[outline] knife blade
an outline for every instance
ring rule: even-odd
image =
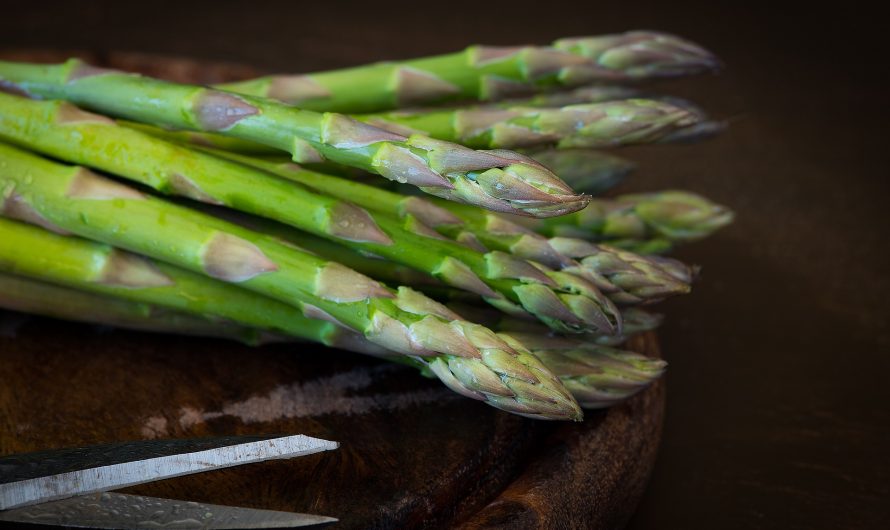
[[[321,528],[338,521],[334,518],[315,515],[227,506],[115,493],[103,492],[69,498],[0,512],[0,522],[21,523],[72,527],[106,529],[138,529],[145,528],[160,529],[173,528],[182,530],[199,529],[216,529]]]
[[[276,459],[286,459],[338,448],[338,443],[302,435],[282,437],[233,437],[198,440],[148,440],[84,448],[16,455],[0,458],[0,511],[86,494],[111,490],[148,482],[211,470]]]

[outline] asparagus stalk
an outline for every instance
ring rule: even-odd
[[[249,345],[255,345],[263,342],[265,334],[256,329],[196,316],[168,309],[154,304],[131,301],[101,295],[0,272],[0,308],[61,319],[142,331],[216,337],[239,341]],[[322,325],[330,324],[318,321]]]
[[[0,218],[0,270],[133,301],[159,305],[204,316],[228,318],[235,322],[364,353],[411,356],[416,363],[425,365],[453,390],[510,412],[541,419],[580,419],[580,410],[561,383],[533,356],[513,341],[510,345],[486,328],[458,320],[453,312],[407,288],[400,288],[392,299],[405,310],[390,311],[397,317],[415,321],[402,332],[404,324],[379,312],[372,318],[364,337],[346,329],[343,321],[317,307],[303,303],[301,311],[289,304],[278,302],[225,283],[83,239],[55,234],[39,228]],[[4,204],[3,215],[30,216],[33,221],[38,210],[28,210],[28,205],[12,194]],[[103,200],[124,202],[135,199],[108,195]],[[186,229],[186,223],[174,222],[172,211],[166,221]],[[107,192],[113,188],[92,186],[90,192]],[[376,299],[370,298],[362,302],[368,306],[376,305]],[[346,280],[361,278],[353,272]],[[360,284],[350,283],[346,287],[362,288]]]
[[[303,170],[291,164],[215,151],[218,155],[251,165],[290,180],[304,184],[341,199],[348,199],[363,207],[385,213],[394,213],[406,220],[406,225],[434,227],[439,232],[482,252],[504,251],[574,275],[593,283],[614,302],[624,304],[652,303],[667,297],[689,292],[691,279],[683,281],[673,272],[664,268],[681,269],[685,266],[674,260],[657,261],[606,247],[600,248],[581,240],[577,241],[570,255],[553,247],[547,239],[531,230],[506,220],[496,214],[465,205],[442,201],[429,202],[415,197],[410,197],[364,184]],[[546,272],[551,279],[558,280],[552,272]]]
[[[636,164],[627,160],[605,152],[588,149],[547,149],[528,153],[533,158],[550,169],[574,189],[580,192],[596,196],[601,194],[618,185],[636,168]]]
[[[213,132],[259,143],[289,152],[298,163],[328,160],[369,171],[399,182],[412,184],[433,195],[501,211],[533,216],[559,215],[583,208],[587,201],[585,197],[577,195],[555,175],[533,160],[511,151],[483,152],[419,135],[406,137],[367,125],[342,115],[307,111],[269,100],[196,86],[176,84],[137,75],[95,68],[73,59],[58,66],[0,62],[0,81],[33,96],[62,99],[115,116],[180,129]]]
[[[138,305],[141,309],[132,312],[139,316],[164,317],[156,308],[181,312],[228,329],[235,324],[261,330],[264,334],[285,335],[314,341],[336,347],[354,342],[355,333],[328,321],[309,319],[298,309],[282,302],[254,294],[239,287],[103,244],[72,236],[53,233],[41,228],[0,217],[0,271],[89,293],[94,298],[122,299]],[[54,316],[79,311],[84,318],[101,319],[118,309],[110,305],[99,303],[92,310],[74,297],[57,298],[55,308],[60,313],[40,312]],[[4,299],[21,298],[15,291],[4,290]],[[14,204],[13,210],[21,211],[21,204]],[[2,214],[9,214],[8,202]],[[179,322],[182,317],[176,316],[173,322]],[[196,329],[206,330],[206,325]]]
[[[562,39],[549,46],[495,47],[473,46],[456,53],[397,62],[386,62],[345,69],[302,75],[277,75],[222,85],[226,90],[276,99],[312,110],[343,112],[370,112],[414,105],[471,99],[492,101],[556,87],[571,87],[599,82],[632,81],[693,74],[715,69],[719,64],[711,54],[697,45],[668,34],[646,31],[635,31],[621,34]]]
[[[623,195],[610,199],[594,199],[584,210],[550,221],[530,221],[514,215],[512,220],[548,237],[552,236],[583,239],[598,242],[606,242],[610,245],[644,254],[666,252],[676,244],[699,240],[732,222],[734,215],[732,211],[699,195],[684,191],[670,190],[659,192]],[[551,245],[558,247],[560,242],[551,240]]]
[[[384,215],[373,214],[339,200],[313,193],[299,185],[238,163],[195,151],[125,128],[99,116],[83,112],[67,103],[29,101],[0,94],[0,136],[62,159],[95,167],[135,180],[163,192],[182,195],[210,203],[220,204],[275,219],[364,251],[370,252],[430,273],[452,285],[477,292],[499,307],[512,311],[530,311],[556,329],[581,331],[593,327],[610,333],[620,327],[614,305],[589,282],[575,281],[569,283],[557,272],[543,271],[501,252],[480,253],[450,241],[428,237],[436,233],[418,224],[404,223]]]
[[[101,295],[0,272],[0,308],[76,321],[152,332],[169,333],[231,339],[256,345],[259,331],[148,304],[121,299],[108,295]],[[601,408],[615,403],[615,392],[610,392],[607,399],[598,401],[590,398],[614,387],[625,387],[628,379],[621,361],[625,359],[638,364],[637,354],[615,350],[609,358],[595,352],[587,352],[584,358],[589,368],[584,372],[584,365],[562,354],[562,350],[541,351],[550,358],[550,362],[564,371],[568,362],[576,370],[564,380],[573,387],[573,395],[585,399],[585,408]],[[357,340],[338,343],[333,345],[399,362],[404,359],[365,341],[356,334],[346,333]],[[300,326],[334,326],[328,323],[304,319]],[[606,370],[597,365],[598,357],[606,361]],[[333,328],[343,333],[343,328]]]
[[[650,95],[624,87],[592,86],[565,93],[542,94],[533,98],[492,105],[444,109],[436,108],[353,115],[356,119],[391,132],[405,135],[420,134],[477,148],[517,148],[553,144],[562,149],[580,149],[641,143],[691,143],[714,136],[725,128],[725,123],[710,120],[702,109],[687,101],[678,98]],[[211,133],[177,130],[151,131],[174,141],[254,155],[277,154],[282,151],[261,144]],[[147,129],[151,126],[130,122],[131,127]],[[555,171],[565,181],[562,173]]]
[[[663,101],[648,99],[628,99],[553,108],[518,106],[506,108],[468,108],[437,110],[401,111],[362,115],[357,118],[374,126],[400,134],[420,134],[480,149],[509,149],[553,145],[559,148],[589,148],[658,142],[672,133],[694,125],[698,122],[698,117],[688,110]]]

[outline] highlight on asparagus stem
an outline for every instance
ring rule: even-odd
[[[297,163],[328,160],[375,173],[394,181],[411,184],[434,195],[491,209],[523,215],[553,216],[575,211],[586,206],[587,198],[576,194],[563,182],[542,165],[523,155],[505,150],[476,151],[463,146],[419,135],[404,136],[370,126],[343,115],[303,110],[271,100],[235,94],[198,86],[172,83],[138,75],[96,68],[74,59],[60,65],[40,65],[0,61],[0,81],[33,96],[62,99],[113,116],[174,128],[217,133],[266,145],[289,152]]]

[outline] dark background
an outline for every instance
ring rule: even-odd
[[[727,65],[720,75],[662,84],[664,91],[693,98],[732,126],[722,137],[696,146],[635,148],[623,151],[642,165],[622,190],[635,191],[680,187],[697,191],[737,210],[737,222],[707,241],[681,248],[677,256],[704,266],[704,275],[693,295],[663,305],[669,317],[660,335],[669,362],[667,416],[661,454],[632,528],[880,528],[890,520],[890,417],[887,408],[890,367],[888,223],[887,117],[887,27],[876,14],[849,3],[836,3],[829,10],[810,5],[794,6],[777,3],[731,7],[677,2],[478,2],[323,2],[5,2],[0,9],[0,47],[140,51],[247,63],[276,71],[308,71],[453,51],[475,42],[494,44],[545,43],[561,36],[604,33],[638,28],[659,29],[681,34],[715,51]]]

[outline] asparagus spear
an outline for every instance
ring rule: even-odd
[[[220,316],[241,324],[254,326],[363,353],[412,356],[415,363],[426,365],[449,387],[462,394],[514,413],[541,419],[580,419],[580,410],[561,383],[533,356],[515,342],[507,343],[492,332],[481,326],[458,320],[453,312],[407,288],[400,288],[391,298],[403,308],[390,311],[392,318],[380,311],[372,318],[364,338],[346,329],[343,320],[333,320],[337,311],[327,313],[318,307],[302,302],[302,311],[288,305],[242,289],[104,245],[0,218],[0,270],[139,302],[154,304],[204,316]],[[33,217],[39,213],[14,194],[4,202],[3,215]],[[94,182],[85,190],[94,194],[105,193],[98,201],[148,201],[119,195],[107,195],[114,187],[100,187]],[[172,211],[166,221],[182,229],[188,226],[183,222],[176,222]],[[379,299],[369,298],[359,304],[374,307]],[[354,272],[352,277],[339,277],[346,281],[362,278]],[[295,306],[295,300],[277,295]],[[413,324],[403,329],[403,322],[412,320]],[[343,287],[362,288],[354,282]],[[99,224],[97,216],[87,220]],[[293,298],[312,299],[303,294]],[[61,216],[53,216],[52,221],[61,220]]]
[[[269,100],[190,85],[183,85],[125,73],[95,68],[74,59],[59,65],[38,65],[0,61],[0,81],[33,96],[62,99],[118,117],[181,129],[214,132],[267,145],[289,152],[297,162],[328,160],[379,174],[389,179],[418,186],[427,193],[496,210],[534,216],[552,216],[578,210],[586,205],[586,198],[578,195],[548,170],[533,160],[511,151],[483,152],[419,135],[406,137],[363,124],[343,115],[302,110]]]
[[[562,39],[550,46],[495,47],[473,46],[456,53],[397,62],[386,62],[339,70],[302,75],[279,75],[221,85],[227,90],[276,99],[308,109],[341,112],[371,112],[413,105],[470,99],[493,101],[544,89],[584,85],[600,81],[630,81],[693,74],[715,69],[719,64],[711,54],[697,45],[668,34],[646,31],[635,31],[621,34]]]
[[[514,311],[529,311],[560,330],[595,328],[610,332],[620,327],[614,306],[589,282],[574,281],[568,284],[559,272],[541,271],[502,252],[480,253],[453,242],[429,237],[435,233],[418,224],[406,224],[385,215],[371,214],[350,204],[314,193],[296,184],[234,162],[184,148],[132,130],[116,126],[114,122],[82,111],[66,103],[30,101],[0,94],[0,136],[65,160],[82,163],[133,179],[161,191],[228,206],[275,219],[364,251],[371,252],[430,273],[452,285],[478,292],[499,307]]]
[[[628,99],[553,108],[518,106],[506,108],[470,108],[435,110],[406,111],[361,115],[356,118],[375,126],[401,134],[420,134],[481,149],[504,148],[508,149],[547,145],[554,145],[559,148],[588,148],[657,142],[675,132],[694,125],[699,121],[696,114],[667,102],[650,99]]]
[[[266,334],[285,335],[315,341],[332,347],[351,343],[355,333],[328,321],[310,319],[293,306],[252,293],[239,287],[103,244],[72,236],[52,233],[47,230],[0,217],[0,271],[91,293],[94,298],[107,297],[126,300],[139,305],[136,315],[164,316],[154,308],[182,312],[227,328],[238,325],[261,330]],[[88,309],[75,298],[59,298],[55,306],[62,316],[80,310],[84,318],[104,318],[105,312],[114,312],[116,308],[106,304],[96,304],[94,309]],[[23,211],[21,203],[13,203],[13,214]],[[9,215],[10,206],[8,200],[2,214]],[[5,297],[20,296],[4,289]]]
[[[594,199],[584,210],[553,220],[528,220],[514,215],[511,219],[544,235],[584,239],[605,243],[644,254],[665,252],[676,244],[698,240],[731,223],[734,215],[732,211],[699,195],[684,191],[670,190],[659,192],[623,195],[610,199]]]
[[[0,272],[0,308],[89,323],[153,332],[182,334],[238,340],[253,345],[257,344],[257,337],[263,335],[259,331],[148,304],[120,299],[110,295],[101,295]],[[561,349],[545,350],[541,354],[547,355],[553,365],[565,371],[567,365],[576,369],[564,380],[573,387],[573,395],[585,399],[585,408],[601,408],[615,403],[615,393],[610,391],[605,400],[589,399],[615,387],[624,388],[628,383],[627,368],[634,366],[624,360],[639,364],[636,353],[608,350],[611,356],[606,357],[595,351],[584,352],[585,365],[562,353]],[[334,327],[334,329],[356,340],[339,342],[333,345],[399,362],[405,359],[365,341],[359,336]],[[306,319],[299,314],[303,326],[324,326],[333,327],[333,324]],[[639,381],[638,369],[630,373]],[[426,368],[412,360],[411,364]],[[605,370],[598,364],[606,364]]]
[[[571,255],[554,248],[546,238],[528,229],[504,219],[496,214],[465,205],[442,201],[429,202],[415,197],[409,197],[364,184],[303,170],[290,163],[259,159],[229,153],[214,151],[218,155],[249,164],[287,179],[302,183],[335,197],[351,200],[364,207],[386,213],[394,213],[406,220],[406,225],[431,226],[440,232],[482,252],[504,251],[580,277],[593,283],[614,302],[624,304],[651,303],[673,295],[688,293],[690,280],[684,281],[664,268],[681,269],[685,266],[674,260],[660,261],[605,247],[601,248],[580,240],[571,248]],[[414,222],[419,217],[419,224]]]
[[[257,329],[251,328],[171,310],[152,304],[125,300],[101,295],[0,272],[0,308],[68,320],[145,331],[225,338],[253,345],[263,342],[264,334]]]
[[[391,132],[405,135],[420,134],[477,148],[516,148],[552,144],[564,149],[579,149],[640,143],[690,143],[714,136],[726,128],[724,123],[710,120],[702,109],[687,101],[677,98],[645,94],[640,91],[624,87],[592,86],[565,93],[542,94],[533,98],[489,105],[443,109],[439,108],[406,110],[380,113],[353,115],[356,119]],[[175,141],[250,154],[278,154],[280,150],[252,142],[210,133],[175,130],[152,131]],[[145,125],[132,123],[127,125],[145,129]],[[564,175],[557,170],[556,174],[566,182]]]

